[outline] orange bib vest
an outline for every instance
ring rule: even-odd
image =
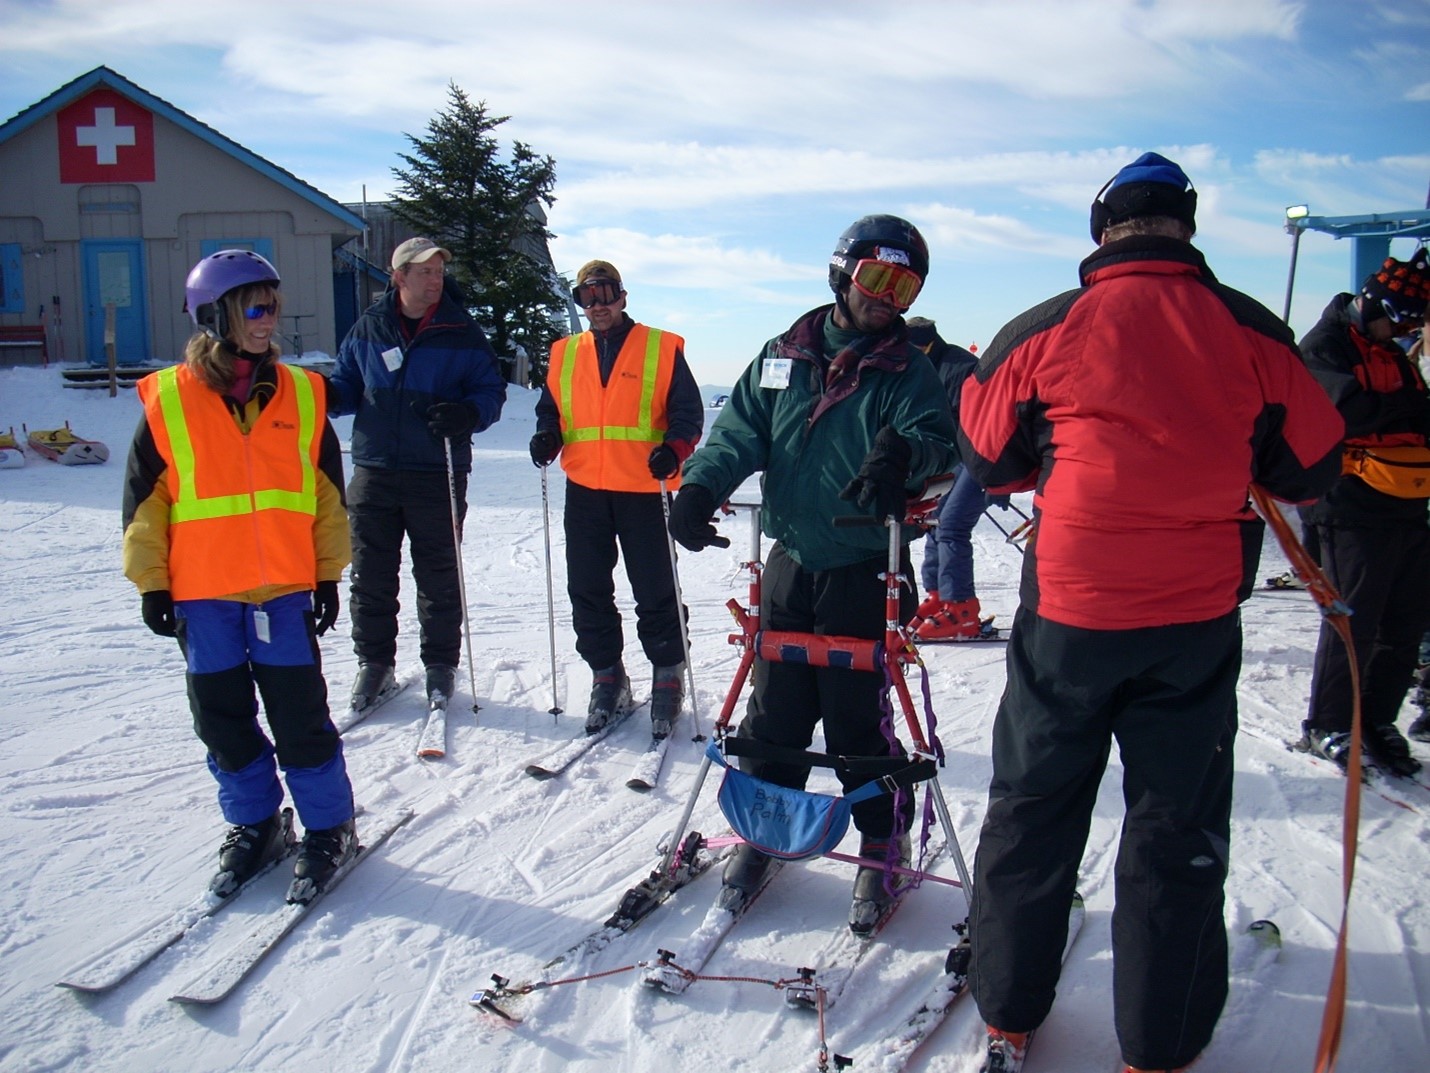
[[[593,333],[588,331],[553,343],[546,380],[559,409],[563,446],[561,461],[568,478],[583,486],[598,490],[658,493],[661,483],[650,475],[648,459],[653,448],[663,442],[668,422],[666,405],[677,352],[685,343],[680,336],[636,323],[627,335],[605,385],[601,381],[598,357]],[[680,487],[679,474],[665,481],[668,489]]]
[[[175,600],[211,599],[268,586],[300,585],[312,589],[316,583],[315,519],[317,512],[317,472],[325,402],[325,384],[318,375],[278,364],[276,392],[245,435],[222,398],[183,365],[167,368],[139,381],[138,390],[157,449],[166,463],[165,479],[171,502],[168,533],[170,589]]]

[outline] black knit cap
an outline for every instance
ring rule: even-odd
[[[1106,227],[1142,216],[1165,216],[1184,222],[1194,234],[1196,229],[1195,216],[1197,195],[1184,171],[1173,161],[1156,153],[1148,152],[1120,170],[1104,187],[1091,206],[1090,229],[1094,241],[1100,243]]]

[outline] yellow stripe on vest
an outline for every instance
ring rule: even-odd
[[[199,497],[194,487],[195,455],[177,382],[178,366],[166,368],[158,373],[158,400],[173,454],[177,493],[169,511],[172,523],[245,515],[263,510],[279,509],[317,516],[316,475],[310,450],[317,425],[317,407],[312,385],[306,377],[280,364],[277,369],[293,390],[299,417],[298,439],[300,447],[301,487],[298,491],[272,488],[225,496]]]

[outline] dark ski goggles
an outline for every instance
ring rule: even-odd
[[[850,276],[852,284],[863,294],[874,299],[889,299],[901,309],[909,309],[921,289],[923,280],[909,267],[872,259],[863,259],[856,263]]]
[[[278,304],[276,300],[268,303],[249,306],[243,309],[244,318],[249,321],[256,321],[266,316],[272,316],[277,314]]]
[[[618,301],[623,292],[619,283],[606,279],[596,279],[576,287],[572,295],[577,306],[584,309],[599,305],[611,305]]]

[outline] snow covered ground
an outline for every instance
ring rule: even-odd
[[[527,456],[535,394],[514,390],[500,424],[477,438],[465,558],[479,714],[471,715],[467,667],[461,668],[446,760],[421,762],[413,755],[424,711],[418,690],[398,698],[346,736],[346,754],[359,802],[371,810],[410,806],[417,816],[344,883],[220,1006],[188,1009],[167,1001],[171,991],[245,924],[240,904],[201,926],[111,994],[90,998],[53,985],[83,956],[203,890],[223,831],[201,746],[191,732],[178,649],[141,626],[137,595],[121,573],[119,512],[124,456],[140,411],[134,393],[63,389],[56,370],[0,370],[0,427],[71,425],[114,449],[108,465],[68,469],[31,456],[23,469],[0,471],[0,694],[4,701],[0,800],[0,1071],[294,1071],[465,1073],[475,1070],[812,1070],[817,1023],[761,983],[698,982],[678,999],[645,992],[628,971],[546,991],[519,1027],[496,1026],[465,1001],[495,973],[521,980],[601,922],[654,861],[657,840],[677,822],[701,758],[685,722],[660,787],[642,796],[623,784],[645,736],[638,716],[560,779],[538,783],[522,772],[526,759],[579,730],[590,678],[574,652],[564,593],[560,472],[552,473],[551,516],[557,610],[556,682],[549,671],[540,481]],[[1231,1002],[1199,1071],[1310,1071],[1340,913],[1342,778],[1283,748],[1305,708],[1318,616],[1305,594],[1263,593],[1248,601],[1228,922],[1237,929],[1262,916],[1279,922],[1286,946],[1277,965],[1234,983]],[[1430,790],[1401,783],[1365,796],[1351,923],[1350,998],[1340,1070],[1424,1071],[1430,1051]],[[1056,1004],[1029,1062],[1029,1073],[1111,1073],[1119,1058],[1111,1025],[1109,911],[1121,807],[1116,759],[1105,780],[1082,873],[1089,917],[1069,956]],[[965,906],[957,889],[929,884],[916,891],[827,1020],[833,1050],[855,1056],[901,1015],[939,967]],[[709,973],[773,979],[792,974],[845,919],[852,867],[824,860],[788,866],[711,962]],[[998,644],[934,648],[925,654],[948,762],[939,779],[970,862],[985,802],[990,728],[1005,674]],[[691,611],[700,729],[707,733],[736,665],[725,600],[745,595],[746,522],[724,522],[734,547],[681,557],[681,582]],[[699,922],[718,884],[708,874],[582,970],[617,970],[673,945]],[[980,596],[1006,622],[1015,607],[1019,554],[985,521],[975,533]],[[973,1005],[965,1002],[910,1068],[959,1072],[976,1068]],[[355,670],[344,616],[322,644],[331,691],[341,708]],[[694,810],[695,828],[722,832],[712,778]],[[415,661],[415,621],[406,581],[401,662]],[[640,694],[649,687],[633,636],[625,652]],[[1267,548],[1262,575],[1284,568],[1279,551]],[[280,875],[251,904],[280,899]]]

